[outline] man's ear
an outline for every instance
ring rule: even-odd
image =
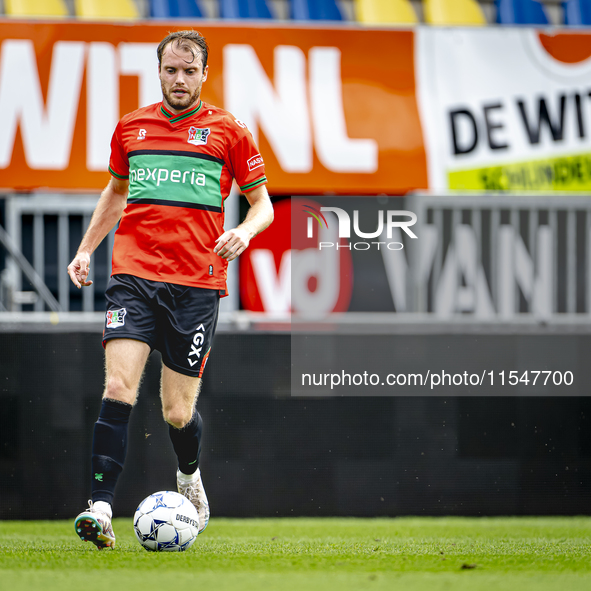
[[[207,78],[209,66],[206,66],[203,73],[202,82],[205,82]]]

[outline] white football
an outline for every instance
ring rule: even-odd
[[[177,552],[184,551],[192,545],[197,537],[199,529],[199,519],[197,511],[190,501],[177,492],[167,491],[160,491],[149,496],[141,502],[135,513],[133,523],[136,536],[141,545],[148,551],[168,551]]]

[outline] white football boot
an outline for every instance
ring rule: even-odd
[[[113,548],[116,541],[111,522],[112,512],[110,505],[105,502],[95,502],[89,501],[89,509],[79,514],[75,521],[75,530],[79,537],[84,541],[92,541],[100,551],[104,548]]]
[[[202,481],[200,470],[199,469],[192,475],[185,475],[177,470],[177,488],[179,493],[184,496],[194,505],[197,510],[199,518],[199,535],[207,527],[210,515],[209,505]]]

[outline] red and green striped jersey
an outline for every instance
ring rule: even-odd
[[[230,192],[233,178],[244,193],[267,182],[263,160],[249,131],[227,111],[200,101],[199,106],[176,116],[159,103],[139,109],[123,117],[117,126],[112,138],[109,171],[116,178],[130,180],[129,193],[125,210],[115,235],[112,274],[129,274],[146,279],[182,285],[218,289],[226,295],[227,262],[213,252],[215,241],[224,231],[224,201]]]

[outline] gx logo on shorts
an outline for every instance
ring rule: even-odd
[[[191,344],[191,348],[187,358],[188,363],[192,367],[199,363],[201,368],[200,370],[199,377],[201,377],[208,359],[211,347],[207,348],[203,356],[201,351],[204,350],[204,345],[206,341],[205,332],[206,330],[204,324],[200,324],[197,328]]]

